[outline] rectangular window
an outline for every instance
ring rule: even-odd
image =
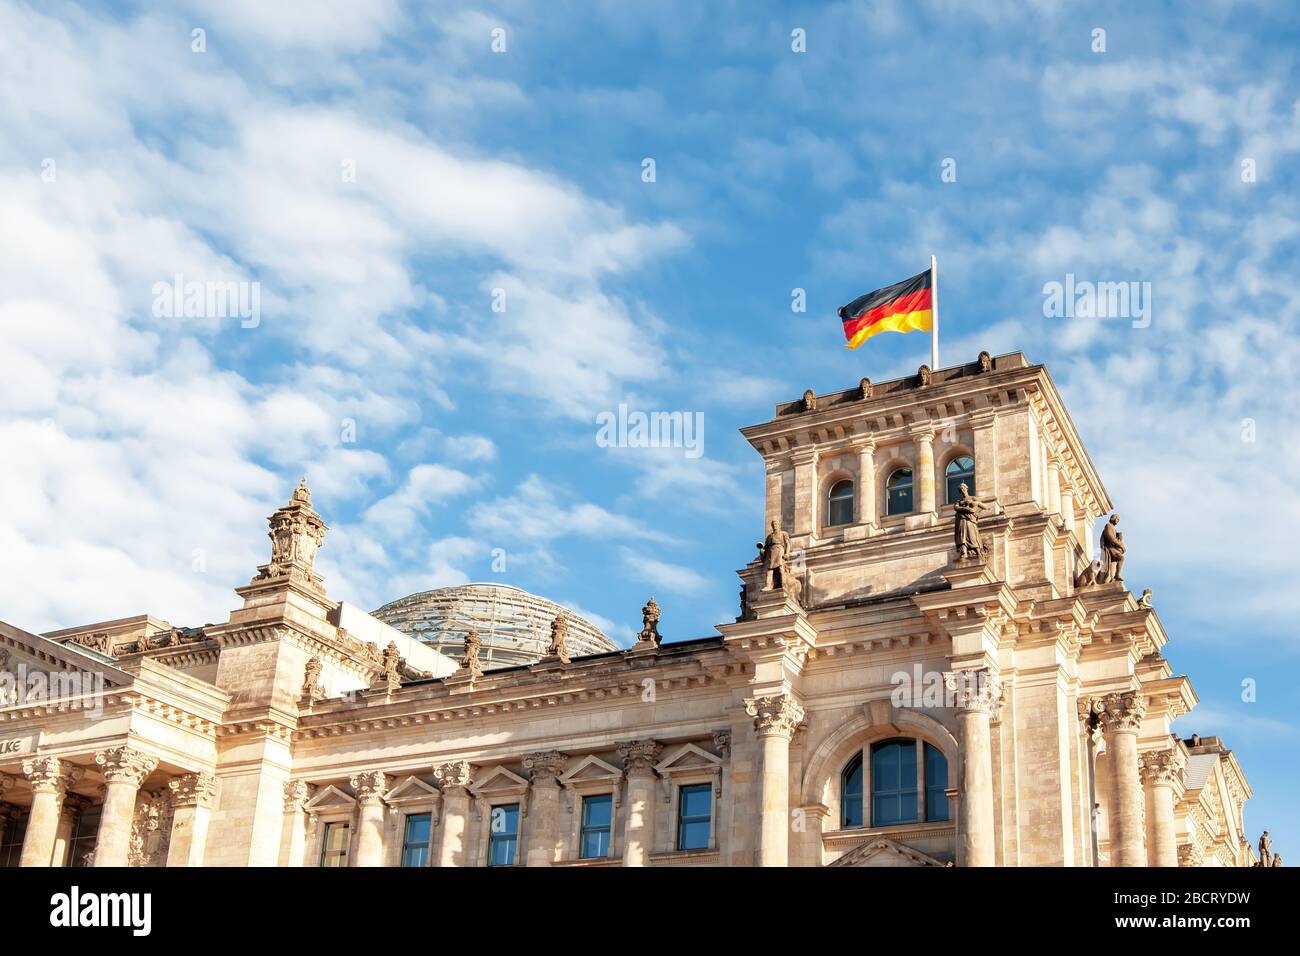
[[[27,824],[27,814],[23,812],[9,818],[2,837],[0,837],[0,867],[6,868],[19,866]]]
[[[102,809],[99,805],[89,808],[78,814],[70,846],[67,867],[88,867],[87,857],[96,846],[98,831]]]
[[[348,850],[350,835],[350,824],[339,822],[325,824],[320,866],[330,868],[341,868],[347,866]]]
[[[488,866],[508,866],[515,864],[517,853],[519,818],[519,804],[511,804],[491,807]]]
[[[679,818],[677,848],[681,850],[701,850],[709,848],[711,837],[711,820],[713,804],[713,788],[711,784],[682,786],[679,791]]]
[[[401,867],[425,867],[429,865],[429,858],[431,827],[431,813],[411,814],[406,817],[401,863]]]
[[[581,858],[596,858],[608,856],[610,851],[610,840],[612,821],[612,794],[583,797],[581,828]]]
[[[918,822],[917,764],[916,743],[910,740],[905,742],[892,742],[876,746],[872,753],[872,826],[885,826]]]

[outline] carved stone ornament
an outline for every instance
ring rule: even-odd
[[[305,666],[304,677],[301,693],[302,699],[314,702],[325,698],[325,691],[320,681],[323,665],[319,657],[314,655],[307,662]]]
[[[211,807],[215,799],[217,788],[217,780],[214,774],[206,772],[199,772],[170,780],[168,785],[173,807]]]
[[[24,760],[21,765],[23,773],[35,793],[55,793],[61,796],[69,789],[80,781],[84,773],[82,768],[67,763],[54,756],[35,756]]]
[[[618,745],[617,752],[619,756],[623,761],[625,772],[629,777],[636,775],[654,775],[654,768],[664,747],[656,741],[650,740],[637,740]]]
[[[524,757],[522,763],[529,775],[529,779],[535,784],[543,784],[554,783],[563,771],[565,764],[569,758],[567,754],[555,750],[532,753]]]
[[[472,777],[472,767],[468,761],[454,761],[435,766],[433,770],[433,774],[439,785],[445,790],[449,788],[463,788],[468,786]]]
[[[472,627],[468,631],[465,638],[465,653],[459,663],[459,672],[468,673],[474,680],[480,678],[483,672],[479,657],[482,644],[481,638],[476,628]]]
[[[1181,749],[1172,748],[1146,752],[1141,755],[1141,772],[1144,782],[1152,786],[1172,786],[1181,781],[1186,761]]]
[[[642,609],[643,619],[643,626],[638,636],[638,643],[658,647],[662,640],[658,630],[658,625],[661,615],[660,609],[653,595]]]
[[[286,506],[277,510],[269,519],[272,554],[269,564],[260,566],[253,582],[285,578],[322,593],[324,589],[320,577],[314,573],[314,561],[317,551],[322,545],[327,528],[320,516],[312,509],[310,492],[303,477]]]
[[[763,542],[757,545],[760,557],[764,567],[764,578],[763,591],[781,590],[798,604],[802,595],[802,585],[791,568],[791,546],[790,535],[781,528],[778,520],[774,519],[770,523],[769,533]]]
[[[944,681],[946,689],[953,695],[954,706],[960,711],[975,711],[992,716],[996,714],[1002,702],[1002,688],[1000,678],[986,668],[944,672]]]
[[[923,387],[927,387],[931,385],[932,381],[932,373],[930,368],[926,365],[921,365],[918,370],[918,378],[919,384]]]
[[[959,485],[961,496],[955,504],[954,541],[957,560],[981,560],[985,559],[985,549],[980,537],[978,522],[978,512],[988,507],[971,495],[966,483]]]
[[[168,792],[153,792],[140,795],[134,812],[128,846],[128,865],[135,867],[160,867],[165,866],[168,853],[174,815],[174,808]]]
[[[992,359],[989,352],[985,351],[980,351],[977,361],[980,373],[986,373],[992,371]]]
[[[112,642],[108,634],[104,633],[86,634],[69,637],[66,643],[72,644],[83,647],[109,657],[115,656]]]
[[[567,620],[562,612],[556,616],[551,625],[551,640],[546,653],[546,658],[557,659],[561,662],[567,664],[571,662],[566,648],[567,630]]]
[[[724,759],[730,756],[731,750],[731,740],[732,736],[730,730],[720,730],[713,733],[713,743],[715,748]]]
[[[1102,566],[1097,578],[1098,583],[1122,582],[1122,571],[1125,559],[1126,549],[1122,532],[1118,531],[1120,516],[1114,513],[1103,528],[1100,541],[1100,550],[1102,558]]]
[[[803,393],[802,399],[804,411],[811,412],[816,410],[817,406],[817,398],[815,393],[810,388]]]
[[[382,800],[388,786],[388,776],[382,771],[366,771],[352,775],[349,781],[358,801],[363,804],[375,804]]]
[[[746,713],[754,719],[755,732],[760,736],[777,735],[790,739],[804,718],[804,711],[801,705],[788,694],[778,694],[759,698],[749,698],[744,701]]]
[[[873,394],[873,384],[869,378],[864,377],[860,380],[859,387],[859,398],[863,400],[871,398]]]
[[[1194,843],[1189,843],[1183,845],[1178,848],[1178,865],[1181,867],[1188,867],[1197,868],[1202,866],[1204,861],[1204,853],[1200,846]]]
[[[1138,608],[1143,609],[1148,609],[1153,607],[1152,599],[1153,595],[1153,591],[1150,587],[1143,590],[1143,591],[1137,603]]]
[[[400,653],[395,641],[390,641],[383,653],[383,679],[384,685],[390,694],[401,687],[402,681],[401,667],[402,663]]]
[[[1126,732],[1136,733],[1140,728],[1146,707],[1145,700],[1138,691],[1109,693],[1104,699],[1104,709],[1100,716],[1107,733]]]
[[[95,761],[108,783],[124,782],[136,787],[157,767],[158,758],[132,748],[124,746],[105,750],[95,754]]]
[[[302,781],[289,781],[284,784],[284,809],[286,813],[296,812],[302,810],[305,803],[313,796],[314,787]]]

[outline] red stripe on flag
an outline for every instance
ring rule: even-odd
[[[884,304],[843,322],[846,339],[850,340],[862,329],[893,315],[931,309],[931,289],[925,288]]]

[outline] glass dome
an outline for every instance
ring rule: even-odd
[[[618,650],[617,645],[592,624],[565,607],[512,586],[497,584],[469,584],[416,593],[389,603],[371,613],[374,617],[458,660],[464,655],[464,638],[470,627],[476,627],[481,638],[480,661],[484,670],[538,662],[545,654],[551,639],[551,624],[558,614],[564,613],[568,624],[566,646],[570,658]]]

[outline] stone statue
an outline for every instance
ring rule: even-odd
[[[872,397],[873,391],[873,385],[869,378],[864,377],[860,381],[859,385],[860,399],[868,399]]]
[[[1280,853],[1278,853],[1273,855],[1272,867],[1279,867],[1283,866],[1282,857]]]
[[[1151,588],[1144,589],[1140,598],[1137,603],[1139,608],[1145,609],[1152,608],[1152,598],[1153,592]]]
[[[402,663],[399,651],[395,641],[391,641],[384,650],[382,659],[383,671],[383,676],[386,688],[391,693],[401,687],[401,667]]]
[[[1103,529],[1100,542],[1103,563],[1101,573],[1098,578],[1098,583],[1122,582],[1122,571],[1126,549],[1123,538],[1123,533],[1116,530],[1121,517],[1117,514],[1113,514]]]
[[[817,399],[815,394],[810,388],[803,393],[803,406],[805,411],[815,411],[817,406]]]
[[[561,612],[553,621],[551,627],[551,642],[548,647],[546,657],[555,658],[566,664],[571,662],[566,648],[567,628],[567,620]]]
[[[1099,560],[1095,559],[1081,571],[1075,579],[1074,583],[1075,589],[1080,589],[1091,586],[1097,583],[1099,573],[1101,565]]]
[[[1258,845],[1259,865],[1263,867],[1268,867],[1272,865],[1273,855],[1271,849],[1271,839],[1269,835],[1269,831],[1264,830],[1259,840]]]
[[[986,373],[992,370],[992,360],[990,354],[986,351],[980,351],[978,358],[978,365],[980,373]]]
[[[918,374],[919,384],[924,387],[930,386],[932,382],[932,373],[930,369],[927,365],[922,365],[918,370]]]
[[[660,609],[655,600],[652,596],[642,609],[643,619],[643,626],[638,636],[638,642],[658,647],[662,640],[657,628],[661,613]]]
[[[770,531],[763,543],[757,546],[764,562],[765,572],[765,582],[763,590],[771,590],[784,587],[788,569],[788,555],[790,547],[790,536],[780,528],[778,521],[774,519],[770,525]]]
[[[959,487],[962,495],[955,505],[956,520],[954,526],[954,536],[957,559],[962,560],[972,558],[981,560],[984,556],[984,549],[979,535],[978,520],[978,511],[983,510],[987,507],[969,494],[968,486],[963,482]]]
[[[752,619],[749,604],[749,593],[747,584],[742,583],[740,587],[739,599],[740,613],[736,618],[736,622],[740,622]]]
[[[320,682],[323,666],[319,656],[313,656],[308,661],[305,667],[304,678],[301,695],[303,699],[313,701],[322,700],[325,696],[324,689]]]
[[[476,628],[471,627],[465,637],[465,654],[460,663],[460,670],[468,672],[472,677],[477,678],[482,676],[482,669],[479,657],[482,641]]]

